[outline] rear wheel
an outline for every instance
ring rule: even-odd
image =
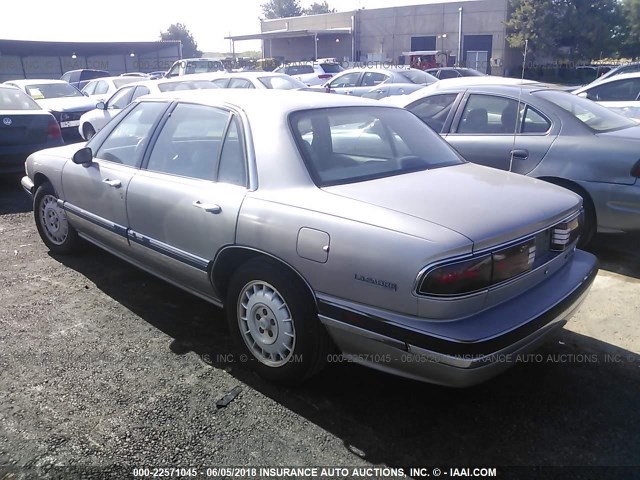
[[[266,379],[279,382],[296,383],[308,378],[321,369],[325,360],[328,347],[328,336],[318,319],[313,299],[298,277],[273,262],[265,259],[253,259],[241,266],[232,277],[227,297],[227,319],[231,333],[240,350],[240,360]]]
[[[77,249],[80,240],[76,231],[69,223],[65,211],[58,203],[58,198],[51,184],[46,182],[41,185],[37,188],[34,198],[34,215],[37,228],[42,240],[52,252],[64,254],[70,253]]]

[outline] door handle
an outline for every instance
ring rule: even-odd
[[[217,214],[221,213],[222,209],[219,205],[215,204],[208,204],[202,203],[199,201],[194,201],[192,205],[197,208],[199,208],[209,213]]]
[[[116,179],[114,180],[112,180],[107,178],[103,180],[103,184],[104,183],[111,187],[116,188],[120,188],[121,186],[121,181]]]
[[[525,149],[516,149],[510,151],[510,155],[514,158],[521,159],[527,159],[529,155],[529,151]]]

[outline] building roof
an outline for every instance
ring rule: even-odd
[[[291,30],[285,29],[245,35],[231,36],[224,37],[233,41],[252,40],[266,40],[276,38],[281,38],[300,37],[342,34],[351,34],[352,32],[351,28],[333,28],[329,29],[309,29]]]
[[[178,46],[181,42],[177,40],[145,42],[63,42],[31,41],[0,39],[0,54],[7,55],[15,55],[24,57],[29,56],[67,56],[73,53],[79,56],[98,55],[111,55],[118,54],[127,55],[133,52],[137,54],[152,52],[168,46]]]

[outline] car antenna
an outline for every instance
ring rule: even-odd
[[[519,122],[520,118],[520,108],[522,96],[522,84],[524,81],[525,72],[527,55],[528,51],[528,39],[525,39],[525,46],[523,58],[523,62],[521,76],[521,85],[519,93],[518,102],[516,112],[516,120],[514,130],[512,149],[510,153],[509,172],[511,172],[514,158],[517,135],[520,126]]]

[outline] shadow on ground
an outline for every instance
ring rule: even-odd
[[[587,250],[597,256],[599,260],[599,267],[604,270],[635,278],[640,280],[640,232],[623,234],[598,234],[594,239]]]
[[[31,200],[27,194],[23,192],[20,182],[22,175],[9,175],[5,176],[0,176],[0,215],[20,213],[28,212],[32,210],[32,204]]]
[[[637,401],[640,388],[640,356],[565,330],[540,350],[494,380],[474,388],[459,390],[408,381],[351,364],[328,365],[319,376],[297,388],[275,386],[259,379],[236,363],[216,361],[233,351],[222,311],[90,246],[85,253],[76,257],[56,257],[60,262],[84,275],[105,293],[153,326],[175,339],[171,346],[176,355],[193,351],[214,368],[226,368],[239,381],[257,390],[339,438],[351,454],[373,463],[394,466],[441,464],[447,458],[447,463],[461,465],[638,465],[640,461],[640,416],[637,412]]]

